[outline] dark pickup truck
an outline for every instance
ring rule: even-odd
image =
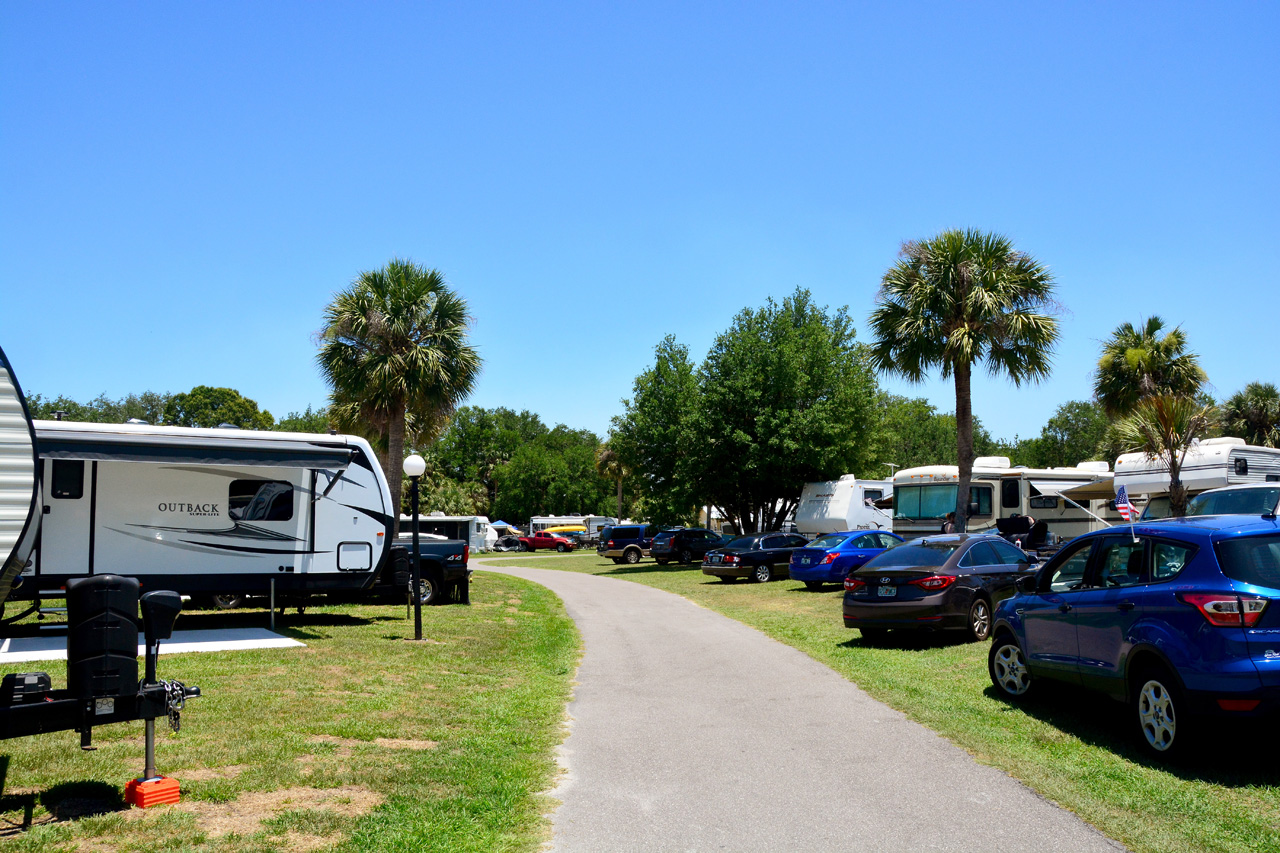
[[[421,582],[420,593],[422,605],[448,602],[469,603],[469,545],[461,540],[422,538],[419,543],[421,558]],[[376,594],[396,596],[401,601],[411,585],[412,569],[411,553],[412,540],[401,536],[391,548],[389,557],[371,590]]]

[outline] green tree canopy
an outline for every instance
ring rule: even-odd
[[[1127,322],[1118,326],[1104,345],[1094,373],[1094,395],[1104,411],[1114,418],[1130,414],[1144,397],[1159,395],[1174,395],[1194,397],[1207,380],[1197,355],[1187,351],[1187,338],[1179,326],[1165,332],[1165,323],[1159,316],[1151,316],[1137,326]]]
[[[38,394],[27,394],[27,401],[32,417],[36,419],[53,420],[56,412],[64,412],[63,418],[69,421],[107,423],[125,423],[131,419],[138,419],[154,425],[165,422],[165,409],[172,395],[148,391],[141,394],[130,394],[117,400],[110,399],[103,394],[87,403],[81,403],[64,396],[47,399]]]
[[[176,394],[169,398],[165,407],[164,422],[168,424],[191,427],[214,428],[226,423],[244,429],[271,430],[275,420],[268,411],[260,411],[256,402],[243,396],[235,389],[197,386],[189,392]]]
[[[407,415],[415,416],[419,442],[427,442],[471,392],[481,369],[481,359],[468,340],[469,315],[465,300],[447,286],[441,272],[395,258],[381,269],[362,272],[347,289],[337,294],[325,310],[325,324],[319,335],[318,365],[333,391],[333,416],[342,429],[385,437],[385,451],[381,442],[375,442],[397,506],[400,499]]]
[[[693,413],[699,399],[699,388],[687,348],[669,334],[655,348],[655,363],[636,377],[631,398],[623,400],[624,412],[613,419],[609,445],[622,467],[635,474],[634,487],[643,500],[648,519],[660,523],[686,523],[694,513],[698,489],[683,466],[690,439],[688,433]],[[620,479],[617,484],[620,505],[622,492]]]
[[[309,405],[304,412],[291,412],[276,423],[274,429],[280,431],[319,434],[326,434],[332,425],[332,420],[327,407],[322,407],[313,410]]]
[[[683,475],[695,491],[696,503],[712,503],[741,531],[775,529],[794,512],[803,483],[834,478],[846,473],[866,474],[874,470],[879,453],[875,443],[875,380],[845,307],[835,311],[815,305],[808,291],[799,288],[779,305],[770,299],[763,308],[738,313],[729,329],[717,337],[696,376],[699,392],[681,453]]]
[[[1242,390],[1234,394],[1223,403],[1220,414],[1221,429],[1227,435],[1243,438],[1251,445],[1271,447],[1280,447],[1280,393],[1275,385],[1270,383],[1251,382]]]
[[[1149,458],[1159,460],[1167,466],[1170,473],[1170,510],[1173,517],[1185,516],[1188,493],[1180,478],[1180,474],[1185,455],[1193,440],[1204,435],[1212,420],[1212,409],[1187,395],[1156,394],[1142,397],[1128,417],[1117,423],[1116,431],[1127,452],[1144,452]]]
[[[523,521],[535,515],[559,515],[571,513],[608,514],[612,503],[612,484],[596,471],[595,460],[600,441],[596,435],[586,430],[575,430],[561,425],[518,447],[508,462],[496,470],[497,490],[496,515],[504,519]]]
[[[1049,313],[1055,308],[1053,277],[1045,266],[1024,252],[1016,251],[1007,237],[975,230],[950,230],[925,240],[904,243],[898,262],[884,274],[871,317],[872,334],[871,361],[878,370],[920,383],[933,369],[954,380],[956,392],[958,478],[956,528],[964,531],[974,452],[971,382],[974,367],[985,367],[989,374],[1007,376],[1015,385],[1043,379],[1050,374],[1051,355],[1059,334],[1058,322]]]
[[[1074,466],[1083,461],[1099,458],[1099,449],[1103,448],[1109,421],[1101,407],[1091,401],[1070,401],[1059,406],[1042,430],[1031,459],[1027,464],[1042,468],[1062,466]],[[1107,461],[1114,464],[1115,457],[1111,456]]]

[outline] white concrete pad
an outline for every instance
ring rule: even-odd
[[[231,651],[270,648],[302,647],[306,644],[262,628],[229,628],[223,629],[175,631],[172,638],[160,644],[160,655],[200,652]],[[66,635],[7,638],[0,644],[0,665],[30,661],[66,660]],[[145,655],[145,640],[140,632],[138,651],[139,656]]]

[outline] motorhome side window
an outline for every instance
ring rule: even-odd
[[[50,491],[53,498],[60,499],[80,499],[83,495],[84,473],[84,460],[71,460],[53,459],[52,466]]]
[[[879,500],[883,498],[883,490],[875,489],[866,489],[864,492],[864,501],[869,500]]]
[[[1021,500],[1020,489],[1020,481],[1013,479],[1007,479],[1002,481],[1001,486],[1001,506],[1005,509],[1015,509],[1019,508]]]
[[[287,482],[256,480],[235,480],[230,483],[228,502],[229,512],[232,519],[246,521],[287,521],[293,517],[293,486]]]

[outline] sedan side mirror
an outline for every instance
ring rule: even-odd
[[[1027,575],[1018,578],[1016,582],[1016,587],[1019,593],[1028,594],[1034,594],[1037,590],[1037,580],[1036,576],[1031,575]]]

